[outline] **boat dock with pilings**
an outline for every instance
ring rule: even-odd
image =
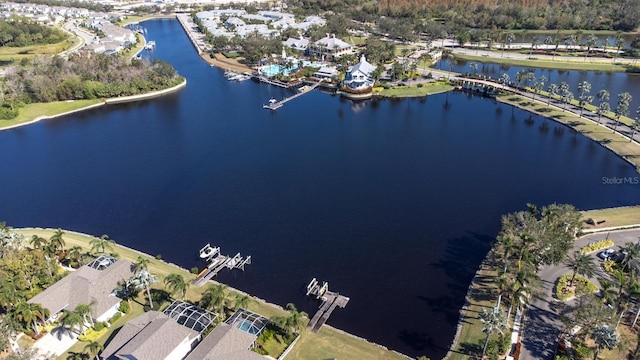
[[[263,109],[275,110],[283,106],[285,103],[305,94],[310,92],[318,87],[322,83],[322,79],[320,81],[310,86],[301,88],[302,90],[295,94],[278,101],[274,99],[270,99],[268,104],[263,105]]]
[[[322,301],[322,303],[316,314],[312,317],[307,326],[307,328],[312,330],[316,334],[327,320],[336,307],[344,308],[347,304],[350,298],[328,290],[329,285],[325,280],[321,285],[314,277],[307,286],[306,295],[309,296],[313,296],[317,299]]]
[[[251,264],[251,255],[244,258],[238,253],[232,257],[221,254],[220,247],[212,247],[209,243],[199,250],[199,256],[206,261],[209,262],[208,266],[197,275],[193,282],[194,285],[199,287],[203,285],[209,280],[216,276],[219,272],[225,268],[232,269],[239,269],[244,270],[245,265]]]

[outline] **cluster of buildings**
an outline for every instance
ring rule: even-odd
[[[127,322],[108,342],[98,356],[103,360],[137,359],[142,360],[231,360],[235,359],[252,360],[265,360],[266,358],[252,351],[257,338],[269,322],[267,318],[243,309],[239,310],[225,322],[218,323],[217,315],[186,302],[175,301],[163,311],[149,311]],[[116,290],[120,281],[131,278],[134,274],[134,264],[127,260],[119,260],[107,255],[102,255],[90,263],[79,268],[31,299],[28,303],[36,303],[50,310],[51,317],[48,321],[55,321],[64,310],[73,311],[78,305],[89,304],[91,308],[91,317],[94,322],[107,321],[117,314],[121,301]],[[209,330],[208,336],[203,335]]]
[[[51,26],[66,22],[65,28],[84,38],[86,45],[85,49],[97,53],[115,54],[136,43],[137,39],[133,31],[114,25],[113,22],[123,19],[123,14],[113,13],[100,13],[81,8],[15,3],[2,3],[0,7],[0,17],[5,19],[14,16],[25,17],[42,24]],[[104,36],[96,37],[91,31],[100,33]],[[87,29],[80,28],[77,24],[83,24]]]
[[[9,2],[0,4],[0,18],[6,19],[15,16],[25,17],[37,22],[49,25],[56,25],[68,19],[79,19],[84,18],[90,15],[90,11],[86,9],[55,6],[29,4],[21,3],[14,3]]]

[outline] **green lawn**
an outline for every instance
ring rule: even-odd
[[[19,109],[19,114],[15,119],[7,120],[0,120],[0,129],[6,128],[12,126],[30,122],[41,116],[51,116],[75,110],[81,109],[85,107],[101,103],[104,100],[98,99],[93,99],[91,100],[85,100],[63,101],[47,103],[38,103],[28,104]]]
[[[599,225],[591,225],[585,224],[586,229],[609,227],[640,224],[640,206],[631,206],[627,207],[621,207],[583,211],[583,219],[587,219],[592,218],[595,222],[604,220],[605,222]]]
[[[338,359],[402,359],[403,357],[368,342],[360,340],[339,331],[323,327],[319,334],[304,331],[298,344],[294,350],[296,355],[287,357],[289,359],[315,359],[317,354],[332,354],[339,355]],[[140,256],[152,260],[148,266],[150,272],[158,277],[159,282],[153,285],[152,288],[163,289],[162,281],[168,275],[172,273],[182,274],[188,281],[194,279],[194,275],[176,265],[159,260],[151,256],[117,244],[113,252],[117,254],[119,258],[135,261]],[[267,317],[278,316],[286,316],[286,312],[279,307],[253,297],[247,309]],[[76,233],[66,232],[63,236],[67,248],[74,246],[80,246],[86,251],[90,250],[89,242],[95,237]],[[108,333],[103,335],[98,341],[104,343],[113,331],[124,324],[128,320],[142,313],[142,306],[132,301],[133,311],[117,321],[110,329]],[[20,233],[28,239],[34,234],[49,240],[56,229],[16,229]],[[187,291],[186,299],[192,301],[200,300],[201,293],[207,288],[204,286],[199,288],[191,287]],[[82,350],[87,343],[80,342],[68,350],[74,352]],[[228,298],[232,298],[240,292],[231,288],[227,288]],[[144,295],[142,292],[138,299],[139,303],[144,303]],[[68,353],[58,358],[61,360],[65,360]]]
[[[67,38],[67,39],[54,44],[38,45],[34,45],[23,47],[0,47],[0,62],[19,61],[25,58],[30,59],[37,55],[48,55],[52,56],[72,47],[78,40],[77,39]]]
[[[419,97],[434,94],[440,93],[452,90],[453,86],[443,82],[435,82],[426,84],[422,87],[412,86],[399,86],[388,89],[381,88],[374,88],[374,94],[384,97]]]
[[[456,53],[454,58],[470,61],[494,63],[499,64],[515,66],[553,69],[560,70],[598,71],[607,72],[625,72],[628,68],[622,64],[587,62],[577,57],[575,61],[549,60],[528,60],[516,59],[498,56],[492,56],[492,57],[461,54]]]

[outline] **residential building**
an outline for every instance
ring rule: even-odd
[[[316,55],[320,57],[324,60],[334,60],[344,55],[353,53],[353,46],[338,38],[336,38],[334,34],[327,34],[327,36],[309,45],[309,51],[310,55]]]

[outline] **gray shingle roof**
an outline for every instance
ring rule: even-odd
[[[203,340],[199,344],[189,355],[185,360],[264,360],[267,358],[249,350],[257,337],[242,331],[234,326],[225,323],[221,323]]]
[[[117,297],[112,295],[120,280],[127,279],[133,275],[132,266],[132,262],[125,260],[118,260],[113,264],[101,271],[89,267],[85,265],[63,278],[28,301],[30,303],[37,303],[48,309],[52,315],[65,309],[72,310],[79,304],[88,304],[95,302],[92,308],[92,318],[98,318],[121,300]]]
[[[126,323],[110,342],[100,355],[104,359],[124,359],[153,360],[164,359],[182,343],[192,341],[200,334],[183,326],[182,326],[162,313],[154,311],[150,311]]]

